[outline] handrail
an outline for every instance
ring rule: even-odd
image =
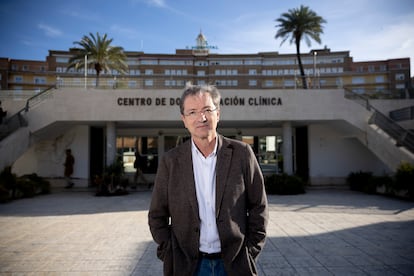
[[[39,98],[45,94],[45,93],[54,88],[56,88],[56,85],[52,85],[54,86],[51,86],[46,89],[35,95],[34,95],[28,99],[27,99],[25,107],[21,110],[18,112],[26,111],[24,112],[28,112],[30,104],[29,103],[35,99]],[[40,100],[42,100],[41,98]]]
[[[414,106],[409,106],[411,107],[407,107],[391,111],[389,113],[390,118],[394,120],[394,121],[398,121],[413,120],[414,118]]]
[[[394,139],[397,141],[396,145],[406,147],[410,151],[414,153],[414,132],[406,129],[401,126],[393,120],[382,113],[370,104],[369,99],[361,95],[355,93],[351,90],[345,89],[346,92],[351,94],[357,98],[363,101],[365,107],[369,111],[373,110],[374,111],[368,122],[370,124],[375,124]]]
[[[49,87],[41,92],[33,96],[26,100],[26,106],[19,110],[14,114],[6,119],[4,124],[1,125],[0,132],[0,141],[15,131],[19,128],[25,126],[27,126],[27,122],[25,118],[24,118],[22,114],[23,112],[27,113],[29,110],[29,108],[35,106],[30,104],[32,102],[36,99],[39,99],[38,104],[42,100],[44,95],[52,89],[55,88],[55,85]]]

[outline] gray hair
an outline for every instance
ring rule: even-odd
[[[221,97],[220,93],[217,88],[213,85],[195,85],[187,84],[185,89],[181,97],[180,102],[180,112],[183,116],[184,112],[184,102],[187,97],[196,95],[200,93],[207,93],[211,96],[213,103],[218,110],[220,109],[220,105]]]

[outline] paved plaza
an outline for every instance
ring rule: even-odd
[[[54,187],[52,194],[0,204],[0,275],[162,275],[162,264],[156,257],[156,247],[152,240],[147,224],[147,212],[152,191],[138,189],[125,196],[95,197],[94,191],[86,188],[76,188],[69,190]],[[269,196],[270,216],[267,241],[258,263],[260,275],[414,275],[414,202],[405,201],[376,195],[368,195],[343,189],[309,189],[306,194],[294,196]]]

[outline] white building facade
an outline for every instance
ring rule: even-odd
[[[27,101],[14,97],[3,99],[3,104],[12,114],[19,112],[27,122],[27,126],[21,127],[0,141],[0,166],[12,165],[13,172],[19,175],[34,173],[44,177],[53,178],[63,177],[63,166],[66,148],[71,148],[75,159],[74,175],[77,186],[88,186],[95,175],[100,174],[119,157],[123,160],[126,175],[133,174],[134,151],[138,150],[146,157],[148,166],[146,174],[154,176],[158,163],[164,153],[189,137],[180,118],[179,101],[183,89],[119,89],[73,88],[63,87],[50,90],[30,101],[28,110],[22,110]],[[310,185],[343,185],[350,172],[369,171],[377,175],[393,173],[401,162],[414,162],[414,154],[405,148],[397,145],[397,141],[371,121],[374,111],[358,101],[347,98],[343,89],[327,90],[222,89],[221,118],[218,128],[220,134],[242,140],[252,145],[265,174],[280,173],[297,174],[308,180]],[[394,110],[414,105],[414,99],[397,100],[372,100],[368,103],[384,113]],[[405,126],[411,129],[413,125],[410,120]]]

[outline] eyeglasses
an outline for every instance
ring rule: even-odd
[[[210,116],[213,112],[217,110],[217,108],[211,109],[213,108],[205,108],[204,110],[198,111],[192,110],[187,113],[184,113],[184,116],[188,117],[192,119],[194,119],[198,118],[199,114],[202,114],[206,116]]]

